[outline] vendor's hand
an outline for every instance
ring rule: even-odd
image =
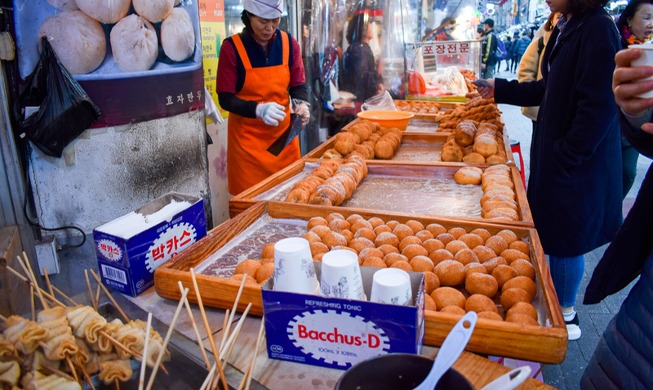
[[[483,85],[485,86],[477,86],[477,90],[481,96],[485,99],[489,99],[494,97],[494,95],[495,79],[485,79]]]
[[[269,126],[277,126],[281,120],[285,118],[286,114],[283,106],[277,103],[271,102],[269,103],[259,103],[256,107],[256,117],[262,119],[265,124]]]
[[[615,57],[616,67],[613,76],[612,88],[614,93],[616,102],[624,112],[632,116],[637,116],[642,114],[648,109],[653,107],[653,98],[640,98],[636,96],[639,94],[653,90],[653,80],[642,80],[653,75],[653,66],[631,66],[631,62],[644,54],[638,49],[626,49],[618,52]]]
[[[302,124],[305,125],[309,123],[310,119],[310,111],[308,103],[304,101],[301,101],[300,103],[295,106],[295,114],[299,115],[301,119]]]

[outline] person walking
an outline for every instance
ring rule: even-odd
[[[495,68],[497,60],[496,56],[497,44],[497,39],[494,30],[494,23],[493,19],[489,18],[483,22],[483,29],[484,31],[482,48],[481,75],[481,79],[490,79],[494,77]]]
[[[533,39],[528,46],[522,57],[518,67],[517,78],[519,82],[533,81],[542,79],[541,64],[542,54],[560,14],[556,12],[552,12],[545,23],[536,32]],[[522,107],[522,114],[532,120],[533,133],[536,129],[536,122],[539,109],[538,105],[537,106]]]
[[[653,383],[653,320],[653,239],[653,167],[649,167],[632,208],[617,235],[605,252],[594,271],[585,293],[584,304],[596,304],[627,286],[633,281],[639,278],[628,294],[614,318],[607,325],[581,378],[580,388],[584,390],[599,389],[653,389]],[[616,66],[613,79],[613,89],[616,102],[621,109],[621,129],[630,144],[647,157],[653,158],[653,100],[639,98],[638,94],[650,91],[653,87],[645,78],[653,75],[653,68],[648,66],[632,67],[631,62],[644,54],[639,49],[625,49],[616,54]]]
[[[615,66],[615,55],[621,46],[619,34],[612,19],[603,8],[607,0],[547,0],[550,10],[562,14],[545,47],[542,62],[542,80],[523,82],[500,79],[487,80],[487,87],[479,87],[479,93],[485,98],[494,98],[496,102],[524,106],[540,106],[531,147],[530,174],[527,189],[527,196],[536,229],[548,258],[552,279],[566,324],[569,341],[581,337],[580,321],[575,309],[577,295],[584,270],[584,254],[612,241],[622,222],[622,189],[620,133],[616,104],[611,88],[612,76]]]
[[[509,34],[506,38],[505,43],[506,51],[507,49],[507,54],[505,60],[505,67],[504,71],[506,72],[511,70],[510,69],[512,58],[513,49],[514,41],[513,41],[511,36]]]
[[[653,32],[653,0],[631,0],[625,8],[616,23],[617,27],[621,34],[623,47],[626,48],[630,45],[643,43]],[[637,150],[630,144],[626,138],[622,135],[621,143],[622,147],[623,181],[623,198],[625,199],[635,180],[636,174],[637,162],[639,154]]]
[[[217,72],[217,92],[221,107],[229,112],[228,125],[227,165],[229,193],[235,195],[241,192],[287,166],[300,158],[299,137],[294,138],[277,156],[266,149],[284,134],[291,124],[290,119],[291,103],[294,103],[294,111],[305,125],[310,119],[306,80],[300,46],[292,36],[278,29],[281,15],[281,0],[245,0],[241,19],[246,27],[241,32],[223,40],[220,51],[220,61]]]
[[[520,37],[515,44],[515,60],[517,64],[516,68],[518,68],[518,64],[519,64],[531,41],[528,31],[524,31]]]

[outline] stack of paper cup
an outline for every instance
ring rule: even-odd
[[[629,45],[629,48],[636,48],[642,51],[642,55],[637,59],[633,60],[631,66],[653,66],[653,44],[649,43],[644,44]],[[643,93],[637,96],[643,98],[649,98],[653,97],[653,90]],[[644,81],[653,80],[653,75],[643,80]]]
[[[412,291],[410,277],[406,271],[396,268],[385,268],[374,273],[370,301],[380,303],[399,305],[412,305]]]
[[[324,254],[322,258],[321,277],[320,283],[323,296],[328,297],[358,300],[366,300],[361,275],[357,254],[349,250],[333,250]]]
[[[316,275],[309,243],[306,239],[299,237],[293,237],[280,240],[274,246],[274,291],[281,291],[298,293],[319,295],[320,287]]]

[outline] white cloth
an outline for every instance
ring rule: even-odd
[[[254,15],[266,19],[275,19],[280,17],[282,13],[283,0],[244,0],[244,9]]]

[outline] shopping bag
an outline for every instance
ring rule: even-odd
[[[40,58],[33,72],[27,77],[26,86],[16,101],[17,106],[15,111],[21,138],[26,138],[45,154],[56,157],[61,157],[65,147],[76,138],[94,122],[101,114],[100,109],[92,102],[90,98],[80,85],[59,61],[46,36],[42,37]],[[24,118],[25,108],[31,106],[38,107],[39,110]]]

